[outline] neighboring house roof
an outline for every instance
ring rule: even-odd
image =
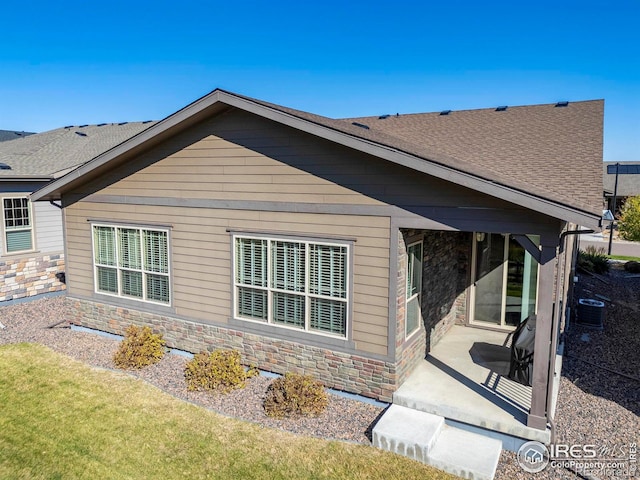
[[[0,130],[0,142],[16,139],[35,134],[33,133],[35,132],[14,131],[10,130]]]
[[[382,119],[371,117],[352,119],[333,119],[265,102],[218,89],[196,101],[119,146],[103,154],[66,176],[36,192],[33,199],[53,199],[78,184],[93,178],[137,153],[205,118],[230,107],[235,107],[344,145],[552,216],[584,225],[598,225],[602,211],[601,205],[602,179],[601,174],[604,101],[600,100],[570,103],[558,108],[555,104],[508,108],[505,112],[492,109],[452,112],[448,115],[432,114],[401,115]]]
[[[0,179],[11,177],[47,176],[57,178],[72,168],[85,163],[100,154],[110,149],[151,126],[157,122],[124,122],[95,125],[69,126],[31,135],[11,141],[0,143],[0,163],[8,165],[11,169],[0,169]]]
[[[638,166],[637,171],[639,173],[631,174],[618,174],[618,181],[617,194],[619,197],[640,196],[640,162],[627,162],[618,162],[622,168],[620,170],[621,173],[624,168],[630,166]],[[615,187],[615,172],[608,174],[607,171],[608,166],[615,166],[616,162],[605,162],[603,165],[603,184],[606,195],[613,196]]]

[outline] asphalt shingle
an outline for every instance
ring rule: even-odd
[[[487,179],[594,213],[602,211],[602,142],[604,102],[600,100],[569,102],[564,108],[551,104],[510,107],[500,112],[494,108],[451,112],[447,116],[438,113],[391,116],[385,119],[374,117],[347,119],[369,125],[370,129],[390,134],[409,142],[430,147],[473,168],[472,173],[482,170]]]
[[[2,142],[17,139],[34,134],[34,132],[29,132],[9,130],[0,130],[0,142]]]
[[[242,97],[257,103],[321,125],[413,155],[429,161],[580,210],[600,215],[602,211],[602,160],[604,100],[570,102],[565,106],[550,104],[509,107],[501,112],[493,108],[472,110],[452,111],[446,116],[439,112],[333,119],[246,97]]]
[[[47,175],[58,176],[55,174],[85,163],[93,158],[145,130],[157,122],[124,122],[119,124],[111,123],[96,125],[68,126],[0,143],[0,162],[10,166],[12,170],[0,170],[0,178],[24,175]]]
[[[419,159],[542,199],[599,217],[602,212],[602,159],[604,100],[571,102],[562,106],[551,104],[455,111],[443,116],[440,112],[336,119],[329,118],[221,90],[216,90],[173,115],[180,114],[217,92],[235,97],[388,149],[411,155]],[[0,142],[0,162],[10,164],[13,170],[0,171],[0,175],[38,174],[59,172],[83,164],[154,124],[137,122],[99,126],[67,127],[24,138],[16,142],[7,142],[12,148],[7,148]],[[162,131],[163,121],[155,135]],[[23,148],[13,148],[21,142]]]

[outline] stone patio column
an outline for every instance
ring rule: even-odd
[[[539,271],[539,278],[538,301],[533,370],[531,408],[528,416],[527,425],[533,428],[544,430],[547,424],[547,387],[549,368],[549,358],[551,347],[554,286],[556,260],[556,250],[558,243],[558,237],[548,235],[541,238],[541,253]]]

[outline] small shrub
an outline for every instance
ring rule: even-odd
[[[318,416],[325,410],[328,404],[328,397],[322,384],[311,376],[292,373],[286,373],[284,377],[279,378],[275,380],[269,385],[264,403],[265,413],[269,416],[278,418],[300,416]]]
[[[241,362],[241,357],[239,352],[231,350],[217,350],[211,353],[203,352],[196,354],[192,360],[188,362],[185,367],[184,374],[188,390],[192,391],[197,390],[209,390],[218,391],[226,393],[234,389],[243,388],[246,380],[258,374],[258,371],[254,368],[245,369]]]
[[[165,351],[165,342],[161,334],[154,334],[149,326],[141,327],[131,325],[126,329],[124,338],[115,354],[113,359],[116,366],[123,369],[132,368],[138,369],[159,362],[164,355]]]
[[[640,273],[640,262],[634,261],[629,261],[624,264],[624,268],[626,272],[633,273]]]
[[[640,241],[640,196],[636,196],[627,199],[621,210],[621,215],[618,224],[618,230],[621,238],[631,241]]]
[[[603,274],[609,271],[609,260],[603,248],[597,248],[591,245],[584,250],[579,250],[578,261],[578,267],[585,271],[599,274]]]

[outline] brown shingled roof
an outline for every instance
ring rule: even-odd
[[[152,121],[139,122],[106,123],[98,125],[68,126],[0,143],[0,162],[10,165],[11,169],[0,171],[0,180],[21,175],[49,175],[56,177],[58,172],[63,172],[68,169],[84,163],[146,129],[156,123]]]
[[[602,211],[602,147],[604,102],[600,100],[575,102],[559,107],[554,104],[514,107],[498,112],[495,108],[451,112],[448,116],[437,113],[398,115],[381,119],[377,116],[346,119],[333,119],[217,89],[152,126],[148,131],[97,157],[70,177],[54,182],[34,195],[35,200],[55,198],[70,185],[126,155],[126,151],[187,126],[206,112],[216,112],[223,105],[244,109],[364,151],[377,151],[376,155],[406,163],[417,170],[436,174],[470,185],[465,178],[474,178],[481,182],[470,187],[484,190],[487,185],[495,184],[498,195],[516,192],[539,200],[538,211],[546,211],[545,202],[583,213],[592,219],[600,218]]]
[[[587,212],[600,215],[602,211],[602,160],[604,100],[571,102],[564,106],[549,104],[509,107],[502,112],[494,108],[454,111],[442,116],[440,112],[430,113],[391,115],[383,119],[378,116],[333,119],[247,97],[242,98],[342,132],[420,157],[427,160]],[[353,124],[367,125],[368,129]]]
[[[367,125],[372,131],[392,135],[426,149],[431,149],[458,161],[454,167],[464,164],[463,171],[546,198],[592,213],[602,212],[602,151],[604,102],[601,100],[570,102],[566,107],[558,107],[554,104],[511,107],[499,112],[495,108],[473,110],[453,111],[446,116],[439,113],[395,115],[382,119],[378,117],[362,117],[343,120]]]
[[[246,98],[255,102],[325,126],[423,158],[427,160],[587,212],[597,214],[602,213],[602,161],[604,100],[572,102],[562,108],[551,104],[511,107],[499,112],[495,108],[455,111],[443,116],[440,112],[415,114],[391,115],[383,119],[378,116],[349,118],[337,120],[253,99]],[[368,126],[369,130],[353,124],[354,122]]]

